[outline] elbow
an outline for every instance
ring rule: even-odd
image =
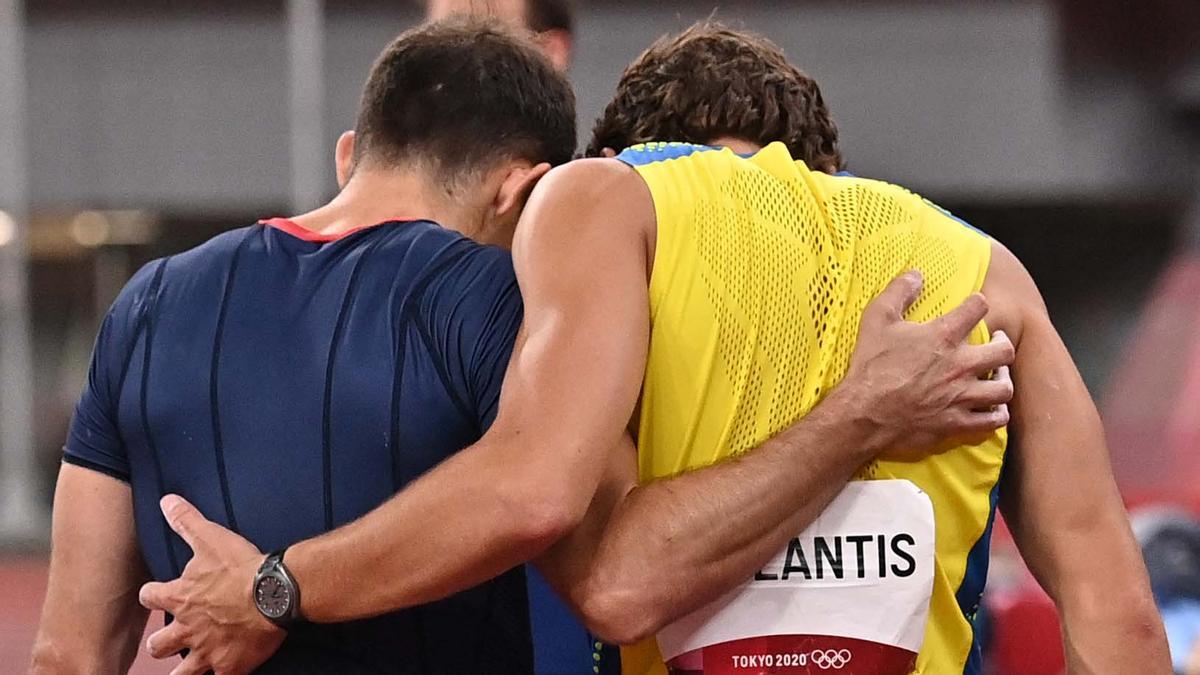
[[[1148,587],[1138,584],[1131,584],[1128,588],[1115,592],[1109,590],[1106,594],[1096,590],[1089,592],[1083,602],[1077,597],[1068,597],[1067,602],[1059,605],[1066,635],[1089,632],[1089,627],[1107,627],[1108,634],[1120,636],[1120,641],[1130,653],[1140,654],[1149,664],[1167,653],[1167,641],[1162,617]]]
[[[67,656],[67,652],[52,642],[44,639],[40,639],[35,642],[32,650],[31,661],[29,669],[29,675],[57,675],[86,672],[79,664],[71,663]]]
[[[512,524],[516,531],[515,536],[528,551],[528,558],[536,557],[575,529],[582,521],[586,513],[586,503],[582,508],[577,505],[569,492],[559,489],[547,489],[543,487],[516,495],[515,499],[511,500]]]
[[[610,587],[605,589],[586,593],[578,601],[578,609],[585,625],[590,632],[609,644],[630,645],[652,637],[668,622],[661,606],[648,594],[638,590],[616,587]]]
[[[1126,615],[1125,633],[1132,644],[1138,644],[1152,646],[1159,646],[1163,650],[1167,649],[1166,635],[1162,616],[1152,598],[1142,598],[1130,607]]]

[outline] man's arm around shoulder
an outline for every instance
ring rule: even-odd
[[[791,427],[740,457],[672,478],[636,486],[636,460],[631,446],[619,446],[610,459],[609,477],[598,490],[586,522],[538,562],[561,596],[568,598],[593,632],[613,642],[630,643],[652,635],[666,624],[710,602],[747,579],[819,515],[859,467],[885,450],[913,457],[948,438],[990,431],[1007,423],[1011,381],[985,379],[987,374],[1011,362],[1012,346],[1002,335],[988,345],[971,346],[964,339],[986,312],[987,304],[977,295],[938,321],[921,326],[901,319],[920,291],[920,278],[910,273],[893,282],[866,310],[849,375],[821,404]]]

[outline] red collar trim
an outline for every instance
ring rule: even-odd
[[[277,229],[289,235],[307,242],[320,243],[329,243],[344,238],[360,231],[376,227],[387,222],[410,222],[411,218],[396,218],[371,225],[362,226],[336,233],[320,233],[304,228],[288,218],[277,217],[258,221],[262,225]]]

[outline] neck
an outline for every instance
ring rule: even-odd
[[[719,147],[728,148],[734,152],[740,154],[749,154],[756,153],[762,149],[762,146],[747,140],[740,138],[727,136],[723,136],[712,140],[708,145]]]
[[[299,226],[320,234],[332,235],[393,220],[429,220],[471,237],[481,229],[483,211],[464,200],[458,199],[440,187],[423,172],[415,170],[383,170],[360,167],[335,198],[323,206],[291,219]]]

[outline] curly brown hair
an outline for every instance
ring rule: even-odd
[[[836,128],[816,82],[787,61],[779,47],[764,37],[749,32],[735,30],[714,21],[699,22],[678,35],[661,38],[640,55],[623,73],[613,99],[595,125],[586,155],[599,156],[606,147],[619,150],[635,144],[653,141],[680,141],[703,144],[725,137],[734,137],[764,146],[777,140],[786,144],[794,158],[817,170],[836,171],[843,167]]]

